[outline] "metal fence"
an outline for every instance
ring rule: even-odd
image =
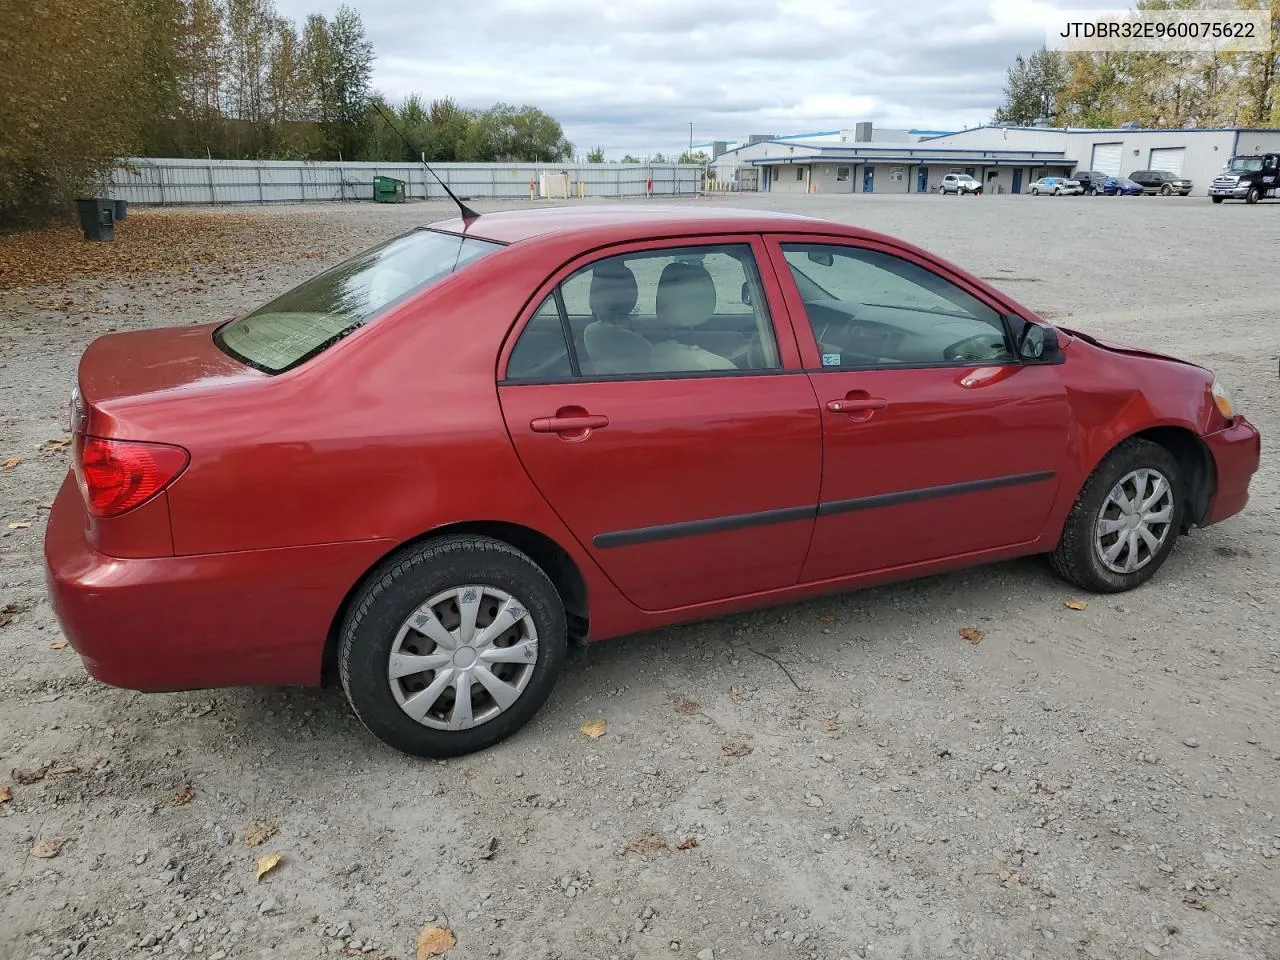
[[[439,199],[447,195],[421,164],[165,159],[134,158],[122,161],[113,171],[106,185],[109,197],[137,204],[173,205],[188,204],[258,204],[290,202],[373,200],[373,178],[383,176],[405,181],[407,197]],[[542,183],[542,174],[568,173],[570,197],[694,196],[702,189],[703,167],[689,164],[546,164],[444,163],[431,166],[459,197],[483,199],[529,199]]]

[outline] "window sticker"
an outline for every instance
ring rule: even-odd
[[[824,353],[822,356],[822,364],[824,367],[831,366],[841,366],[841,354],[837,353]]]

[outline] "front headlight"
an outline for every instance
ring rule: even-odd
[[[1237,409],[1232,397],[1227,388],[1215,377],[1211,390],[1214,401],[1219,411],[1225,418],[1230,419],[1236,415]]]

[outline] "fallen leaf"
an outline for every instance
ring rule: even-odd
[[[180,806],[188,804],[194,798],[194,793],[191,786],[187,785],[169,798],[169,803],[174,806]]]
[[[61,837],[52,837],[38,840],[31,850],[31,856],[40,859],[49,859],[57,856],[67,841]]]
[[[2,467],[4,471],[9,471],[13,469],[22,462],[19,458],[8,458],[3,461]]]
[[[753,748],[749,745],[744,743],[733,741],[727,741],[722,744],[722,751],[726,757],[742,757],[751,753]]]
[[[25,529],[31,526],[31,522],[12,522],[8,524],[8,529],[12,530]]]
[[[260,846],[267,840],[278,834],[278,828],[275,824],[267,823],[259,823],[254,825],[246,832],[244,840],[247,846]]]
[[[833,624],[835,621],[835,617],[830,614],[821,614],[819,617],[820,622],[827,624]]]
[[[60,650],[66,648],[69,642],[63,639],[54,641],[49,644],[49,648],[52,650]]]
[[[71,444],[73,438],[70,435],[65,437],[46,440],[40,447],[41,450],[50,451],[62,450]]]
[[[682,841],[678,846],[678,849],[683,851],[695,848],[700,844],[697,838],[691,836]]]
[[[734,685],[730,687],[729,693],[732,697],[736,698],[741,696],[742,692],[741,686]]]
[[[603,718],[591,722],[583,723],[579,728],[581,733],[592,739],[597,739],[603,736],[607,731],[607,720]]]
[[[273,870],[280,864],[282,857],[281,852],[272,852],[258,858],[256,869],[256,879],[259,883],[264,876]]]
[[[488,860],[492,858],[498,849],[499,841],[498,837],[490,837],[488,841],[482,845],[478,855],[480,859]]]
[[[417,960],[427,960],[441,955],[456,945],[456,938],[451,930],[432,925],[422,927],[417,940]]]
[[[25,770],[21,770],[13,769],[12,774],[17,782],[24,785],[29,785],[43,780],[48,774],[51,768],[51,764],[47,764],[41,767]]]
[[[959,635],[973,645],[979,644],[984,639],[985,633],[980,629],[967,627],[959,629]]]
[[[1064,605],[1068,608],[1074,610],[1082,610],[1086,609],[1088,605],[1087,601],[1080,599],[1069,599],[1064,602]]]
[[[700,704],[696,701],[682,697],[676,700],[675,707],[676,712],[682,715],[689,716],[697,714],[700,710]]]
[[[12,791],[10,787],[6,786],[0,788],[0,803],[6,803],[12,801]]]
[[[71,774],[80,772],[80,766],[68,764],[58,768],[49,769],[48,776],[58,776]]]
[[[658,833],[651,831],[638,837],[624,848],[629,852],[645,855],[649,855],[668,849],[667,841]]]
[[[819,723],[820,729],[826,732],[835,732],[840,730],[840,722],[837,716],[823,717]]]

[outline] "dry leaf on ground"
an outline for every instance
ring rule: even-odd
[[[52,765],[48,763],[42,767],[24,770],[13,769],[12,774],[17,782],[24,785],[28,785],[41,781],[48,775]]]
[[[274,852],[264,855],[258,858],[256,868],[256,879],[259,883],[264,876],[273,870],[280,864],[282,857],[281,852]]]
[[[12,800],[12,791],[10,787],[6,786],[0,788],[0,804],[8,802]]]
[[[583,723],[579,728],[581,733],[592,739],[597,739],[603,736],[607,731],[607,720],[603,718],[594,721]]]
[[[741,742],[733,741],[727,741],[722,744],[721,749],[725,756],[730,757],[742,757],[751,753],[753,748],[749,745]]]
[[[968,627],[959,629],[959,635],[971,644],[976,645],[980,643],[984,638],[985,634],[981,629]]]
[[[696,701],[683,697],[676,699],[675,708],[676,712],[682,715],[689,716],[696,714],[700,711],[701,705]]]
[[[8,524],[8,529],[12,530],[25,529],[31,527],[31,522],[12,522]]]
[[[659,833],[651,831],[640,835],[625,847],[626,851],[646,856],[668,849],[667,841]]]
[[[418,960],[427,960],[441,955],[456,945],[456,938],[451,930],[432,925],[423,927],[418,936],[416,956]]]
[[[9,471],[13,469],[22,462],[20,458],[8,458],[3,461],[2,467],[4,471]]]
[[[826,732],[835,732],[840,730],[840,722],[837,716],[823,717],[819,722],[820,729]]]
[[[69,642],[63,639],[54,641],[49,644],[49,648],[53,650],[60,650],[66,648]]]
[[[188,804],[194,798],[194,792],[191,786],[187,785],[169,798],[169,803],[174,806],[180,806]]]
[[[40,446],[40,450],[50,452],[64,449],[71,444],[73,438],[69,436],[44,441]]]
[[[247,846],[259,846],[269,839],[277,835],[278,831],[278,827],[274,824],[268,823],[258,823],[249,828],[244,839]]]
[[[677,846],[679,850],[684,851],[696,848],[699,844],[697,837],[688,837]]]
[[[820,621],[825,624],[832,624],[835,622],[835,618],[833,615],[824,613],[819,616]]]
[[[1080,599],[1069,599],[1064,602],[1064,605],[1068,608],[1074,610],[1082,610],[1086,609],[1088,605],[1087,601]]]
[[[38,840],[31,850],[31,856],[40,859],[49,859],[57,856],[67,841],[61,837],[51,837]]]
[[[731,697],[737,698],[741,696],[742,692],[741,686],[734,685],[730,687],[729,694],[730,692]]]

